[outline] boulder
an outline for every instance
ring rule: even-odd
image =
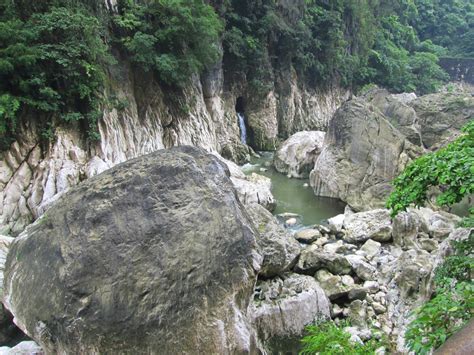
[[[392,228],[390,215],[388,210],[384,209],[378,209],[365,212],[356,213],[346,217],[344,221],[344,227],[346,231],[344,238],[347,242],[354,243],[361,243],[371,239],[376,241],[385,242],[391,239]]]
[[[285,339],[296,337],[298,341],[303,333],[306,325],[325,319],[330,317],[330,303],[324,292],[313,277],[294,274],[287,274],[282,277],[266,281],[261,281],[257,284],[254,300],[251,305],[251,311],[254,323],[259,335],[259,339],[266,343],[271,339],[274,344],[276,339]],[[273,347],[273,351],[278,350]]]
[[[417,156],[421,148],[417,148],[412,144],[396,129],[392,126],[378,109],[360,99],[354,99],[344,104],[336,113],[330,122],[323,149],[310,176],[310,183],[314,190],[316,195],[339,198],[358,211],[383,207],[391,189],[391,181],[403,170],[410,159]]]
[[[420,127],[422,139],[425,146],[430,149],[435,149],[460,133],[460,129],[470,121],[474,115],[474,97],[469,92],[450,93],[438,93],[422,96],[410,103],[417,115]]]
[[[257,204],[252,204],[247,206],[247,210],[258,232],[257,238],[258,252],[263,256],[263,261],[261,266],[260,275],[267,278],[279,275],[290,269],[295,265],[301,250],[299,243],[279,224],[274,216],[264,208]]]
[[[335,275],[324,269],[317,271],[315,277],[323,289],[328,298],[332,301],[346,296],[349,292],[354,286],[354,282],[347,282],[347,278],[343,280],[341,276]]]
[[[254,228],[231,183],[227,166],[201,149],[186,146],[154,153],[122,164],[86,181],[66,194],[41,218],[27,229],[12,243],[5,268],[4,303],[14,315],[16,323],[48,353],[216,353],[223,354],[256,352],[256,341],[247,312],[261,258],[257,255]]]
[[[0,355],[41,355],[45,354],[40,346],[33,341],[25,341],[18,344],[12,348],[6,347],[0,347]]]
[[[314,245],[310,245],[307,249],[303,250],[295,267],[296,272],[310,275],[314,275],[315,272],[321,269],[328,269],[331,273],[341,275],[351,273],[351,265],[345,257],[337,254],[328,253]]]
[[[258,203],[272,212],[276,205],[274,198],[271,192],[271,180],[264,176],[254,173],[247,177],[236,164],[230,161],[220,158],[229,168],[231,180],[238,194],[240,201],[244,204]]]
[[[314,163],[321,152],[325,135],[325,132],[317,131],[303,131],[294,134],[282,144],[275,154],[274,159],[274,165],[276,170],[291,177],[298,178],[308,178],[311,171],[314,167]]]
[[[311,244],[322,236],[321,232],[317,229],[303,229],[305,230],[298,231],[294,236],[296,240],[302,243],[307,244]]]

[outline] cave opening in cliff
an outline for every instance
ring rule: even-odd
[[[244,113],[245,111],[245,105],[244,98],[242,97],[238,97],[236,101],[235,109],[237,113]]]

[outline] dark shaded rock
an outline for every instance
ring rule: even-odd
[[[14,315],[19,326],[37,341],[47,353],[128,353],[132,354],[155,353],[171,354],[196,353],[242,354],[256,351],[253,333],[246,314],[258,267],[254,229],[231,184],[227,168],[214,157],[197,148],[181,147],[155,153],[129,161],[85,182],[65,195],[40,219],[12,243],[5,270],[4,302]]]

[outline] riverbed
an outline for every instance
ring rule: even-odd
[[[309,185],[309,180],[305,179],[297,179],[289,178],[275,170],[273,166],[273,152],[258,152],[259,157],[252,157],[250,163],[244,165],[242,168],[245,174],[256,173],[270,178],[272,182],[272,192],[277,203],[276,209],[272,212],[276,215],[287,213],[291,213],[298,214],[301,218],[299,225],[307,226],[324,223],[327,219],[337,215],[343,213],[345,205],[341,200],[315,196],[313,190]]]

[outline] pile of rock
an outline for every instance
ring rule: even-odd
[[[331,317],[336,320],[344,318],[349,319],[353,327],[349,330],[356,341],[363,341],[384,333],[397,345],[399,351],[404,351],[404,332],[410,312],[428,299],[432,293],[432,281],[434,270],[450,250],[450,241],[467,237],[472,231],[465,229],[455,229],[460,217],[443,212],[436,212],[426,208],[413,209],[399,215],[392,221],[387,210],[382,209],[358,213],[348,212],[328,220],[328,226],[318,226],[298,232],[294,236],[302,245],[302,251],[293,272],[313,276],[331,302]]]

